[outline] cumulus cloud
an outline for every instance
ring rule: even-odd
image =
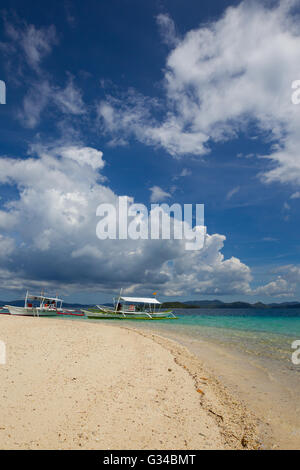
[[[3,288],[16,290],[28,287],[41,287],[111,291],[123,285],[127,292],[152,292],[153,287],[164,295],[213,294],[239,294],[293,295],[300,278],[298,268],[290,265],[273,281],[253,291],[250,286],[252,278],[250,268],[235,257],[225,259],[222,251],[226,238],[220,234],[207,235],[203,250],[187,252],[183,240],[99,240],[96,236],[96,209],[101,202],[117,205],[118,195],[105,185],[103,153],[99,150],[79,143],[58,143],[52,146],[32,145],[26,158],[0,158],[0,184],[8,184],[15,188],[18,195],[1,205],[0,214],[0,281]],[[177,158],[187,154],[202,155],[209,153],[212,143],[236,138],[242,132],[247,132],[249,124],[255,124],[256,129],[271,145],[270,153],[263,156],[273,162],[273,168],[261,175],[264,181],[300,182],[298,122],[298,109],[290,100],[292,81],[297,78],[300,53],[299,18],[290,14],[291,2],[282,2],[271,8],[252,2],[242,2],[236,7],[229,7],[219,20],[200,26],[183,37],[176,35],[174,24],[168,15],[161,15],[157,18],[164,40],[172,49],[168,55],[164,72],[165,100],[147,97],[131,89],[117,96],[108,96],[97,105],[97,115],[102,128],[110,137],[110,145],[126,145],[131,137],[148,145],[159,146]],[[51,77],[42,70],[42,62],[57,42],[55,27],[39,28],[25,24],[17,27],[7,24],[9,43],[0,45],[10,55],[21,49],[23,60],[34,72],[36,78],[29,87],[18,116],[25,126],[35,128],[46,109],[76,118],[87,113],[81,92],[70,75],[64,87],[52,84]],[[170,194],[157,186],[152,186],[152,202],[169,198]],[[186,176],[190,173],[185,168],[179,176]],[[238,191],[234,188],[228,198]]]
[[[294,286],[290,286],[288,282],[280,276],[278,276],[276,280],[270,282],[265,285],[260,287],[256,289],[256,293],[273,297],[289,297],[294,295]]]
[[[164,288],[166,295],[186,295],[188,291],[201,295],[225,295],[229,293],[244,294],[251,294],[250,282],[252,281],[251,269],[234,256],[226,260],[221,252],[226,237],[218,234],[206,236],[206,241],[204,249],[198,252],[186,252],[183,256],[177,257],[169,271],[172,275],[171,279]]]
[[[299,135],[299,108],[291,102],[291,83],[299,77],[300,48],[299,17],[293,8],[300,2],[282,1],[267,7],[259,2],[242,1],[237,7],[228,7],[220,19],[200,26],[190,31],[182,38],[177,40],[167,58],[164,74],[166,112],[164,118],[156,118],[147,101],[140,98],[138,106],[128,98],[114,101],[111,97],[101,104],[100,113],[107,130],[115,134],[119,132],[133,136],[144,144],[161,146],[173,156],[178,157],[187,154],[202,155],[209,152],[211,142],[218,142],[236,138],[239,134],[247,131],[249,124],[272,146],[270,152],[262,156],[274,164],[272,168],[260,175],[265,182],[279,181],[285,183],[290,182],[300,184]],[[160,27],[164,29],[166,37],[174,37],[172,22],[168,16],[160,15],[158,19]]]
[[[109,203],[117,207],[118,197],[103,181],[104,160],[102,152],[98,149],[76,145],[65,145],[49,146],[33,145],[30,149],[31,156],[24,159],[0,157],[0,183],[14,186],[18,195],[1,206],[0,215],[1,235],[0,242],[0,256],[1,260],[0,279],[3,288],[16,290],[28,287],[42,287],[63,290],[77,289],[110,292],[122,286],[130,291],[149,293],[154,288],[167,295],[185,295],[189,292],[208,293],[245,293],[250,291],[251,272],[249,268],[236,258],[225,259],[221,252],[226,237],[218,234],[207,235],[204,248],[193,252],[185,251],[185,240],[99,240],[96,236],[96,227],[99,220],[96,216],[96,209],[100,203]]]
[[[278,268],[273,269],[273,274],[276,275],[275,279],[266,284],[259,287],[253,291],[254,294],[265,295],[273,297],[291,297],[300,292],[298,288],[300,280],[300,267],[296,265],[291,264],[289,265],[285,265]]]
[[[254,291],[255,294],[262,294],[274,297],[289,297],[293,296],[297,293],[297,289],[299,285],[300,277],[300,270],[299,266],[293,265],[287,265],[281,267],[274,270],[275,273],[278,273],[277,277],[272,281],[265,285],[261,286]]]

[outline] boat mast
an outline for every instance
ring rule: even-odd
[[[117,313],[117,310],[119,303],[122,293],[122,287],[120,290],[119,298],[118,296],[118,301],[116,303],[115,309],[115,313]]]
[[[155,292],[151,295],[153,295],[156,300],[156,297],[157,293]],[[155,313],[155,305],[154,303],[153,309],[153,313]]]
[[[44,306],[44,296],[43,298],[44,294],[44,289],[41,289],[40,304],[40,309],[42,310]]]

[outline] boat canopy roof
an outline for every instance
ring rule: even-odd
[[[122,300],[126,302],[136,303],[153,304],[162,304],[157,299],[153,298],[148,298],[140,297],[142,298],[136,297],[120,297],[120,300]]]
[[[56,301],[60,301],[62,302],[63,300],[56,297],[50,297],[46,295],[38,295],[28,294],[27,299],[32,300],[41,300]]]

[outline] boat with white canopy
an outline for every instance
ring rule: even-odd
[[[31,294],[27,291],[25,299],[24,307],[20,307],[16,306],[8,305],[5,306],[8,310],[11,315],[39,316],[52,316],[57,315],[58,309],[61,309],[63,300],[56,297],[52,297],[45,295],[47,294],[35,295]]]
[[[109,306],[97,305],[96,308],[92,308],[87,310],[82,310],[89,319],[122,319],[147,320],[170,319],[176,319],[176,317],[171,310],[160,310],[161,304],[156,298],[136,297],[132,297],[122,296],[120,292],[118,299],[114,301],[114,306],[110,307]]]

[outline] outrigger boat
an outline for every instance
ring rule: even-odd
[[[82,310],[89,319],[118,319],[122,320],[126,319],[135,320],[152,320],[173,319],[177,318],[171,310],[160,311],[160,309],[156,310],[156,308],[162,304],[156,298],[132,297],[125,297],[120,294],[113,307],[97,305],[96,308],[92,308],[87,310]]]
[[[57,315],[58,309],[61,309],[63,300],[56,297],[50,297],[44,294],[38,295],[32,295],[27,291],[25,299],[24,307],[20,307],[8,305],[5,306],[8,310],[11,315],[39,316],[52,316]]]

